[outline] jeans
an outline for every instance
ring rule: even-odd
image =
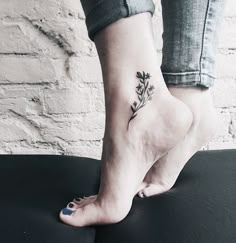
[[[223,16],[223,11],[225,0],[161,0],[162,6],[163,28],[163,50],[161,70],[165,81],[167,85],[172,85],[208,88],[214,85],[215,77],[216,58],[219,35],[219,28],[221,20]],[[106,26],[120,19],[144,12],[150,12],[153,17],[155,6],[152,0],[81,0],[82,5],[86,18],[86,24],[88,31],[89,38],[94,42],[94,37],[97,32]]]

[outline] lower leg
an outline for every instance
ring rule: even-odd
[[[153,164],[169,150],[176,145],[177,142],[184,137],[191,124],[192,115],[187,106],[182,102],[172,96],[168,90],[162,77],[160,69],[160,62],[157,57],[152,34],[151,21],[151,15],[148,13],[141,13],[128,18],[121,19],[106,27],[95,36],[95,43],[97,48],[102,69],[104,83],[106,114],[106,123],[102,159],[101,182],[98,195],[92,203],[76,209],[71,215],[66,215],[61,212],[60,217],[65,223],[73,225],[80,226],[95,224],[113,223],[121,220],[129,213],[133,198],[136,193],[146,174]],[[140,79],[135,74],[139,71],[151,74],[151,76],[146,83],[145,90],[137,88],[140,84]],[[144,96],[138,97],[138,92],[145,93],[150,85],[154,86],[154,91],[152,96],[152,100],[142,103]],[[134,112],[131,107],[135,100],[137,104],[136,107],[145,103],[141,108]],[[157,129],[152,129],[155,125]],[[68,214],[68,210],[63,212]],[[135,117],[130,121],[132,116]],[[137,25],[139,29],[137,32]]]

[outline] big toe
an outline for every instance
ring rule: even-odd
[[[98,215],[99,214],[97,206],[96,207],[95,203],[91,203],[91,204],[86,205],[83,207],[66,208],[62,209],[59,216],[61,220],[65,223],[69,225],[80,227],[88,225],[92,225],[97,223],[99,222]]]

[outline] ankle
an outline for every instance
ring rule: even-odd
[[[193,119],[190,130],[200,136],[193,136],[196,138],[197,144],[203,144],[212,138],[216,133],[219,121],[219,118],[215,109],[212,96],[210,89],[205,90],[194,88],[183,88],[173,87],[169,89],[172,95],[183,101],[187,105],[191,111],[193,115]]]
[[[120,76],[109,80],[104,79],[105,93],[106,119],[107,124],[114,122],[125,127],[128,124],[123,124],[122,120],[123,121],[127,121],[131,118],[132,114],[136,115],[141,111],[148,109],[151,115],[153,109],[155,109],[156,104],[164,100],[168,100],[168,98],[172,97],[167,88],[164,82],[162,77],[159,72],[155,70],[149,79],[144,80],[144,83],[141,83],[142,79],[137,78],[137,72],[134,71],[133,73],[128,75],[120,74]],[[148,74],[147,72],[144,72],[144,76]],[[140,88],[139,90],[138,85]]]

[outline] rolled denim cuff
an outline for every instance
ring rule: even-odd
[[[155,6],[152,0],[99,0],[101,1],[95,0],[81,0],[82,5],[86,18],[85,22],[87,27],[89,38],[94,42],[94,37],[96,33],[108,25],[122,18],[131,16],[139,13],[146,12],[150,12],[153,17],[155,10]]]
[[[191,87],[208,88],[213,87],[216,78],[206,73],[201,73],[198,71],[194,72],[190,72],[176,73],[168,73],[162,72],[165,82],[167,86],[172,85],[176,85],[180,87]]]

